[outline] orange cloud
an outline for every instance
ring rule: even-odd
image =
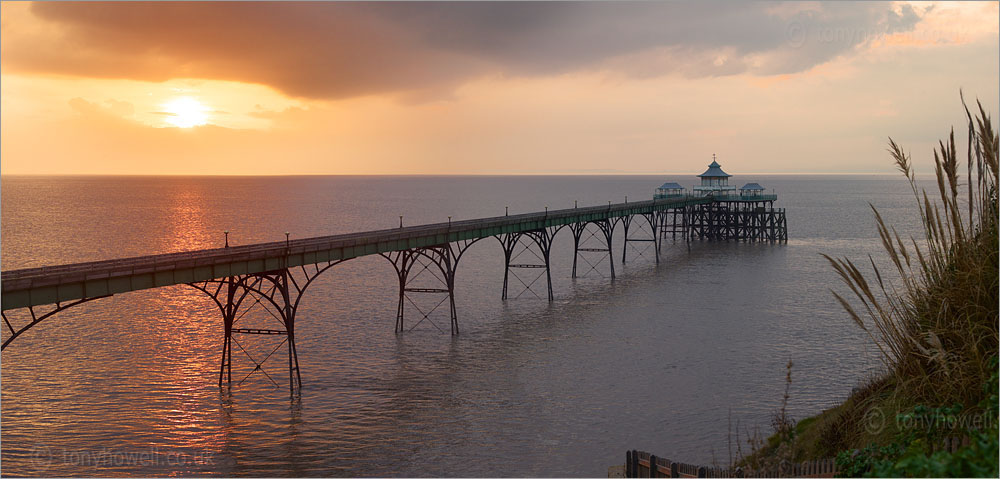
[[[898,32],[944,25],[986,32],[995,31],[996,10],[962,5],[927,8],[884,4],[734,5],[731,10],[699,3],[583,4],[433,4],[430,9],[403,4],[24,4],[4,2],[0,19],[3,78],[0,84],[3,174],[483,174],[623,172],[644,173],[701,169],[714,151],[734,173],[754,171],[806,172],[891,171],[891,165],[879,160],[887,134],[923,152],[933,147],[918,143],[939,136],[941,121],[959,124],[965,119],[955,102],[959,88],[995,107],[998,69],[996,35],[974,34],[968,43],[910,47],[871,42],[867,32]],[[196,100],[208,116],[185,129],[170,127],[165,105],[185,96]],[[788,37],[790,25],[805,27],[803,37]]]
[[[721,12],[717,5],[697,3],[534,3],[411,3],[121,2],[43,2],[26,8],[4,5],[5,16],[17,15],[3,25],[3,66],[7,71],[157,81],[179,78],[206,78],[265,84],[295,97],[340,98],[385,93],[406,93],[411,98],[445,94],[463,82],[488,74],[547,75],[590,69],[610,68],[640,77],[676,71],[697,77],[756,73],[765,75],[800,72],[838,56],[866,39],[850,38],[843,42],[812,41],[815,32],[827,29],[887,32],[908,31],[919,19],[910,8],[894,8],[890,3],[827,4],[801,9],[781,9],[755,4],[730,4]],[[799,27],[807,35],[800,39],[795,35]]]

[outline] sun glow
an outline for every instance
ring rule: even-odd
[[[189,128],[206,124],[208,121],[208,115],[209,109],[195,98],[189,97],[177,97],[163,104],[164,111],[168,116],[164,119],[167,123],[180,128]]]

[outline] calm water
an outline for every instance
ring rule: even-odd
[[[727,462],[727,417],[765,429],[782,398],[786,361],[794,360],[790,410],[799,419],[835,405],[878,363],[872,348],[832,299],[830,288],[842,289],[820,252],[862,259],[879,248],[868,201],[909,234],[915,219],[909,188],[901,177],[737,176],[735,182],[756,181],[780,193],[778,206],[787,208],[790,241],[784,245],[664,242],[659,267],[648,250],[631,249],[628,263],[620,264],[621,229],[616,230],[616,282],[609,282],[606,259],[584,277],[571,280],[572,240],[568,231],[560,232],[553,250],[555,302],[540,301],[530,292],[501,302],[502,252],[496,240],[477,242],[463,258],[458,271],[457,305],[462,333],[455,338],[425,322],[409,333],[394,334],[397,280],[390,264],[378,256],[352,260],[330,270],[307,292],[297,319],[297,338],[304,385],[300,398],[289,400],[283,347],[263,366],[280,387],[258,372],[228,392],[216,386],[223,323],[211,301],[191,287],[172,287],[118,295],[63,312],[18,338],[2,354],[2,474],[6,475],[52,475],[602,476],[633,447],[690,463]],[[564,207],[645,198],[664,180],[692,184],[693,177],[587,177],[558,177],[2,178],[2,269],[9,269],[221,246],[223,229],[236,244],[313,236],[395,226],[403,214],[406,225],[469,218]],[[263,358],[278,342],[266,336],[245,339],[250,354]],[[234,382],[250,372],[253,363],[235,351]],[[266,327],[270,319],[259,308],[245,320]],[[430,318],[447,331],[447,318],[435,314]]]

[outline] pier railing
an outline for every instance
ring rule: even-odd
[[[735,195],[714,195],[708,196],[715,201],[722,202],[756,202],[777,201],[777,194],[741,195],[737,194]]]
[[[668,209],[712,202],[707,197],[688,197],[639,201],[456,221],[301,239],[80,263],[2,271],[2,310],[68,301],[173,285],[347,259],[367,255],[391,252],[512,233],[543,229],[549,227],[652,213]]]
[[[777,200],[777,194],[731,194],[709,195],[696,195],[687,193],[681,194],[658,194],[654,195],[654,199],[658,200],[663,199],[679,199],[688,198],[692,199],[699,198],[709,198],[715,201],[722,202],[772,202]]]

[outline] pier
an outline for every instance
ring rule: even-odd
[[[318,276],[353,258],[376,254],[388,260],[398,276],[396,332],[403,332],[411,320],[416,327],[438,308],[447,308],[451,335],[460,333],[455,302],[455,276],[463,254],[482,239],[493,238],[499,242],[505,259],[501,300],[509,298],[516,279],[526,291],[537,282],[545,282],[548,301],[554,300],[550,262],[554,237],[565,229],[573,235],[574,243],[572,276],[577,277],[577,259],[599,257],[610,265],[612,281],[615,277],[612,241],[617,231],[624,236],[623,263],[629,242],[651,242],[657,264],[663,239],[779,242],[787,239],[784,211],[771,207],[776,196],[753,196],[673,194],[649,200],[411,226],[363,232],[300,239],[236,246],[227,245],[219,248],[14,270],[2,272],[2,316],[4,323],[2,350],[37,324],[75,306],[117,294],[183,284],[203,292],[217,307],[223,322],[219,385],[232,382],[233,341],[237,335],[278,335],[287,347],[289,385],[292,390],[302,385],[295,342],[296,313],[306,290]],[[284,329],[236,328],[242,310],[259,303],[269,308],[282,324]],[[424,312],[411,299],[419,295],[435,295],[436,306]],[[418,283],[413,280],[427,269],[433,271]],[[427,286],[427,277],[433,277],[439,284]]]

